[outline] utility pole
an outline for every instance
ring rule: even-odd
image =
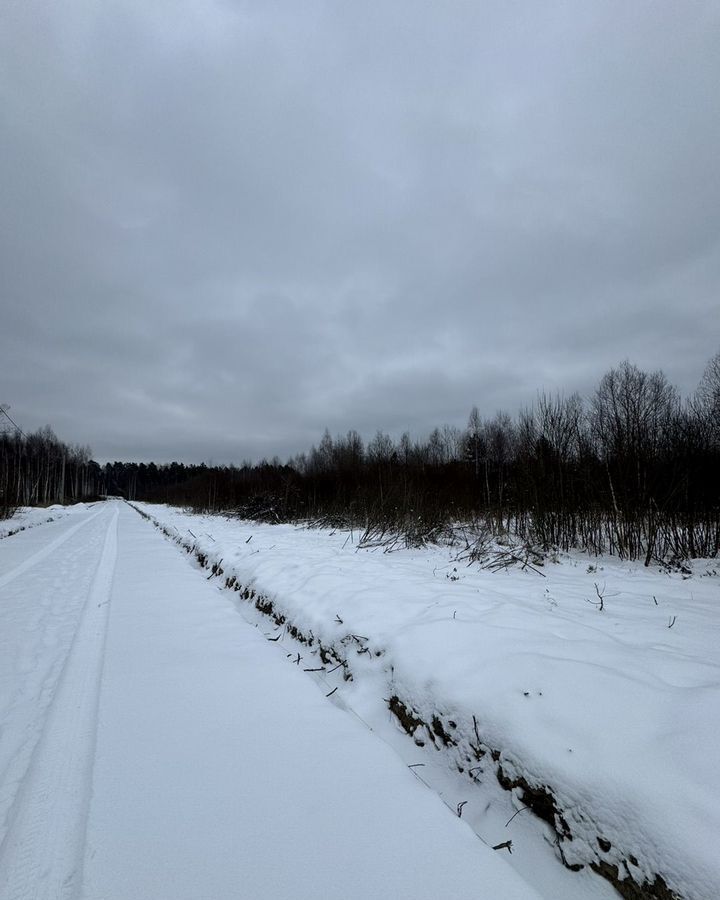
[[[9,405],[4,403],[0,407],[0,445],[2,449],[2,455],[0,459],[0,517],[7,516],[11,510],[8,499],[12,492],[10,455],[13,443],[17,444],[16,439],[20,436],[24,436],[21,430],[13,420],[8,413]],[[19,475],[18,480],[16,494],[19,489]]]
[[[19,435],[24,437],[24,434],[20,428],[9,415],[8,411],[10,408],[9,404],[3,403],[0,406],[0,437],[6,435],[12,437]]]

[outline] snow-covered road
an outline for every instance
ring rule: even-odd
[[[43,898],[217,900],[228,898],[408,897],[527,898],[538,896],[497,854],[488,848],[428,790],[381,740],[326,700],[313,681],[288,664],[281,653],[239,615],[230,598],[210,583],[146,522],[124,504],[109,501],[0,541],[0,897],[4,900]]]

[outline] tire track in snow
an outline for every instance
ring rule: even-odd
[[[66,542],[60,550],[0,592],[0,604],[3,626],[0,630],[0,847],[6,835],[19,790],[27,773],[81,620],[103,549],[111,509],[107,510],[104,520],[97,520]],[[0,872],[0,896],[3,900],[2,877]]]
[[[79,523],[75,525],[42,548],[34,553],[19,565],[6,574],[0,576],[0,589],[22,574],[28,571],[43,560],[63,544],[79,530],[98,516],[102,514],[103,510],[101,510],[84,519]]]
[[[9,900],[68,900],[80,891],[87,812],[90,796],[96,734],[98,704],[111,590],[117,555],[117,527],[119,510],[115,509],[108,527],[100,560],[77,631],[25,779],[16,799],[11,822],[0,852],[0,896]]]

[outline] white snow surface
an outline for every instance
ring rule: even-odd
[[[568,864],[601,859],[642,880],[661,875],[671,889],[688,900],[709,900],[720,895],[720,759],[717,752],[720,713],[720,561],[694,561],[691,574],[577,554],[560,555],[537,571],[515,567],[492,572],[456,561],[458,548],[432,546],[419,550],[358,550],[356,534],[189,514],[171,507],[137,504],[180,542],[204,554],[230,576],[272,601],[274,613],[350,662],[354,683],[346,689],[346,704],[361,714],[368,704],[359,685],[372,685],[377,694],[396,694],[428,723],[435,712],[456,725],[457,751],[467,748],[476,728],[484,746],[501,752],[500,763],[506,775],[549,787],[575,839],[561,843]],[[598,836],[612,844],[609,852],[599,852]],[[513,827],[532,817],[526,814],[515,819]],[[604,596],[602,612],[597,606],[598,591]]]
[[[19,507],[10,518],[0,520],[0,540],[7,537],[28,529],[62,519],[68,516],[81,515],[93,504],[80,503],[68,506],[58,505],[52,505],[48,507]]]
[[[507,864],[508,854],[491,850],[416,777],[385,742],[320,692],[314,679],[286,660],[286,651],[238,614],[237,598],[192,567],[175,546],[125,504],[111,500],[0,540],[0,897],[4,900],[79,898],[86,900],[228,900],[232,898],[428,898],[445,897],[531,900],[540,896]],[[225,536],[235,541],[238,526],[234,523]]]

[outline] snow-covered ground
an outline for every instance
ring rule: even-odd
[[[326,673],[304,673],[287,661],[286,652],[238,614],[237,597],[188,563],[179,550],[126,504],[110,501],[0,540],[0,897],[4,900],[79,898],[86,900],[227,900],[231,898],[403,898],[421,900],[440,897],[532,900],[542,896],[510,867],[508,851],[494,851],[477,839],[464,816],[453,815],[380,738],[342,708],[342,700],[317,689]]]
[[[81,514],[93,504],[78,503],[70,506],[54,505],[47,507],[21,507],[9,518],[0,520],[0,539],[16,534],[24,530],[74,515]]]
[[[289,658],[299,668],[324,669],[313,676],[335,693],[331,699],[355,713],[413,762],[414,773],[433,786],[477,831],[492,846],[512,839],[512,864],[548,898],[607,896],[608,884],[588,872],[588,863],[617,881],[633,878],[651,896],[663,896],[664,885],[687,900],[709,900],[720,895],[720,768],[717,748],[720,719],[720,562],[694,562],[691,575],[580,555],[560,556],[536,570],[516,566],[494,572],[456,561],[453,548],[440,547],[392,552],[357,550],[357,535],[186,514],[177,509],[139,504],[172,537],[211,566],[209,582],[234,589],[239,607],[253,612]],[[388,730],[388,702],[415,740]],[[555,854],[584,871],[575,873],[547,861]],[[551,825],[523,811],[506,825],[511,814],[529,804]]]

